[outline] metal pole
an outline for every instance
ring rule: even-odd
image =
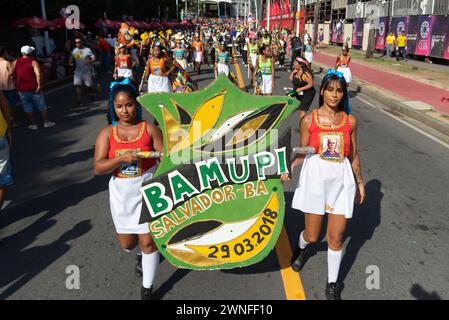
[[[257,1],[259,0],[255,0],[255,4],[256,16],[256,28],[258,28],[259,19],[259,15]]]
[[[179,17],[178,12],[179,14],[178,0],[176,0],[176,19],[178,22],[179,19]]]
[[[198,7],[197,17],[199,20],[200,12],[200,4],[199,3],[200,1],[199,0],[197,1]]]
[[[45,44],[45,53],[49,55],[50,53],[50,49],[49,47],[50,43],[49,39],[49,35],[48,31],[46,31],[44,32]],[[41,0],[41,4],[42,18],[46,20],[47,18],[46,13],[46,9],[45,0]]]
[[[272,1],[268,0],[267,1],[267,29],[269,32],[270,28],[270,2]]]
[[[321,8],[321,0],[317,0],[317,1],[314,14],[314,30],[313,35],[314,39],[313,41],[314,45],[316,45],[318,36],[319,17],[319,13]]]
[[[300,0],[297,0],[297,6],[296,19],[297,17],[296,26],[296,37],[299,37],[300,21],[300,11],[301,5]]]

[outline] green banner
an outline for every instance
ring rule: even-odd
[[[280,142],[277,130],[282,121],[298,108],[299,102],[287,96],[253,96],[239,90],[223,74],[217,80],[203,90],[185,94],[154,93],[144,95],[138,98],[143,107],[151,113],[159,123],[164,139],[164,155],[153,179],[143,184],[142,191],[144,203],[140,223],[149,222],[153,238],[159,250],[170,263],[177,267],[197,270],[208,269],[227,269],[246,266],[262,261],[274,247],[282,228],[285,205],[282,183],[279,178],[282,173],[288,172],[290,152],[287,146],[289,142]]]

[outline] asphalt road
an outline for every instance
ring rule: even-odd
[[[0,216],[0,299],[140,299],[141,279],[134,275],[135,258],[119,248],[110,214],[107,185],[109,177],[94,177],[92,167],[93,149],[97,133],[106,125],[107,93],[103,92],[98,101],[76,108],[73,86],[69,85],[46,93],[46,100],[51,107],[49,116],[58,123],[56,127],[35,131],[19,128],[14,130],[15,142],[11,154],[15,184],[8,192],[7,203]],[[367,192],[366,204],[357,207],[346,234],[345,251],[339,278],[344,284],[342,299],[449,299],[449,256],[449,228],[447,198],[449,149],[378,110],[353,93],[351,103],[354,114],[359,119],[359,146]],[[276,255],[274,250],[265,260],[251,267],[227,271],[199,271],[177,270],[165,261],[161,262],[156,279],[154,296],[158,299],[197,300],[218,299],[249,299],[253,300],[286,299],[286,294]],[[324,299],[324,289],[327,273],[326,243],[324,238],[321,243],[313,246],[313,254],[300,274],[307,299]],[[286,214],[285,226],[292,246],[296,245],[299,232],[304,228],[303,217],[299,212],[289,209]],[[66,286],[68,266],[78,266],[80,271],[80,288],[69,290]],[[298,142],[298,116],[295,112],[283,125],[292,127],[293,143]],[[373,266],[379,270],[379,289],[367,289],[366,279],[372,274]],[[279,71],[276,93],[284,95],[283,87],[290,86],[287,72]],[[208,68],[200,75],[194,77],[202,88],[213,80],[212,70]],[[289,207],[299,173],[298,169],[293,180],[285,185],[287,208]],[[107,89],[107,78],[101,78],[102,87]],[[241,70],[246,82],[246,69],[241,65]]]

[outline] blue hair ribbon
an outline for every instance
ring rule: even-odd
[[[114,102],[114,91],[117,87],[121,85],[125,85],[130,86],[138,95],[138,91],[136,88],[132,83],[130,78],[126,78],[121,81],[115,81],[111,82],[110,87],[110,93],[109,110],[111,118],[112,124],[114,126],[118,125],[115,119]],[[137,117],[140,121],[142,118],[142,110],[140,105],[138,103],[137,108]]]
[[[334,76],[339,77],[337,78],[343,79],[346,83],[346,80],[343,73],[333,69],[329,69],[326,74],[323,80],[329,77]],[[351,114],[351,111],[349,99],[349,93],[347,87],[345,92],[346,98],[345,110],[348,115]]]

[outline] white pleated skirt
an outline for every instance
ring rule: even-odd
[[[166,92],[171,93],[172,91],[172,86],[168,77],[166,76],[156,76],[152,74],[151,74],[148,79],[148,93],[157,92]]]
[[[150,170],[146,171],[143,175],[135,178],[119,178],[112,176],[109,182],[110,207],[112,216],[116,231],[119,234],[145,234],[150,232],[148,223],[140,224],[139,223],[142,205],[142,195],[140,191],[142,183],[152,178],[157,166],[153,166]]]
[[[132,69],[126,68],[117,68],[117,76],[120,78],[132,78],[133,76],[133,74]]]
[[[348,85],[352,80],[352,75],[351,71],[349,67],[338,67],[337,71],[342,72],[347,83]]]
[[[223,73],[227,74],[225,75],[228,76],[229,74],[229,66],[227,64],[219,63],[217,65],[218,74]]]
[[[250,54],[251,64],[254,67],[256,67],[257,60],[258,56],[257,54]]]
[[[196,52],[194,52],[194,60],[195,62],[202,63],[203,61],[203,53],[200,51]]]
[[[305,51],[304,56],[308,63],[311,63],[313,60],[313,52],[306,52]]]
[[[313,155],[307,155],[302,166],[299,182],[294,194],[292,202],[292,208],[308,213],[322,215],[326,213],[343,215],[348,219],[352,218],[356,191],[356,186],[351,165],[349,159],[345,158],[343,162],[335,162],[321,159],[317,153]]]
[[[262,82],[260,88],[262,94],[271,94],[272,92],[272,75],[262,75]]]

